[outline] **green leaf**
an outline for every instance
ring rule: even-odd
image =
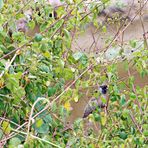
[[[120,93],[119,92],[119,90],[116,84],[115,86],[114,84],[113,89],[116,94]]]
[[[29,24],[27,24],[30,29],[34,29],[35,25],[36,25],[34,20],[32,20],[27,23]]]
[[[124,109],[122,113],[123,117],[126,118],[129,116],[129,110],[128,109]]]
[[[99,113],[94,112],[93,114],[94,116],[95,121],[101,121],[101,117],[100,117]]]
[[[120,104],[123,106],[126,102],[126,98],[124,94],[121,95]]]
[[[135,48],[137,43],[138,42],[134,40],[130,40],[130,42],[129,42],[132,48]]]
[[[3,131],[5,134],[9,134],[11,131],[11,127],[9,123],[10,122],[4,121],[3,120],[2,127]]]
[[[3,51],[3,53],[6,49],[7,48],[3,45],[0,45],[0,51]]]
[[[111,0],[101,0],[103,4],[104,3],[105,4],[106,3],[110,1]]]
[[[67,68],[64,68],[64,70],[62,74],[62,75],[65,80],[69,80],[73,78],[73,71],[72,73],[71,69]]]
[[[135,132],[135,128],[133,127],[131,127],[131,134],[133,134],[134,136]]]
[[[35,36],[35,38],[34,38],[36,42],[38,42],[42,41],[42,37],[43,38],[41,34],[37,33]]]
[[[49,126],[46,122],[46,125],[45,123],[43,124],[39,127],[36,127],[35,125],[35,130],[39,133],[40,133],[44,134],[49,132]]]
[[[11,138],[9,142],[9,146],[17,147],[20,143],[21,145],[21,140],[19,138],[15,137],[13,138]]]
[[[112,95],[110,98],[112,102],[114,102],[118,100],[118,96],[116,95]]]
[[[50,58],[51,56],[50,52],[47,51],[43,53],[43,56],[47,58]]]
[[[55,45],[54,43],[55,48],[61,48],[62,46],[62,40],[63,39],[59,38],[57,40],[56,38]]]
[[[0,131],[0,139],[2,139],[4,135],[3,131],[2,130],[1,128]]]
[[[44,120],[46,123],[52,123],[53,122],[52,116],[48,113],[46,116],[43,114],[44,115]],[[54,111],[54,110],[51,110]],[[52,107],[53,107],[54,105]],[[52,109],[53,109],[53,108]]]
[[[0,0],[0,10],[2,8],[4,4],[3,0]]]
[[[102,30],[105,34],[107,31],[107,29],[105,25],[102,27]]]
[[[42,126],[43,122],[44,121],[40,118],[41,119],[37,119],[36,124],[37,129],[38,128]]]
[[[143,132],[144,136],[148,137],[148,130]]]
[[[123,131],[119,133],[119,137],[124,140],[127,139],[128,135]]]
[[[63,29],[65,37],[66,37],[66,39],[70,41],[71,37],[70,33],[67,29]]]
[[[40,30],[41,32],[46,30],[48,24],[49,23],[45,22],[44,23],[40,25]]]
[[[48,87],[48,97],[53,96],[55,94],[56,90],[56,88],[54,87]]]
[[[45,44],[41,44],[39,48],[43,53],[48,52],[48,46]]]
[[[81,52],[75,52],[77,53],[73,54],[73,57],[76,61],[80,59],[84,54]]]
[[[100,113],[101,119],[101,124],[104,126],[105,125],[107,121],[107,117],[104,112],[102,112]]]
[[[19,87],[20,83],[19,79],[21,78],[22,74],[23,73],[17,73],[15,74],[11,74],[6,76],[7,80],[6,82],[6,86],[11,92],[15,99],[14,101],[17,103],[19,103],[21,99],[25,94],[25,90],[20,86]]]
[[[136,145],[140,145],[141,143],[140,139],[136,137],[135,137],[134,141]]]
[[[48,66],[46,65],[41,65],[40,68],[43,72],[49,73],[50,70]]]
[[[130,94],[130,99],[133,100],[137,99],[136,98],[136,95],[133,93]]]
[[[79,98],[79,96],[77,95],[75,96],[74,96],[73,100],[76,102],[78,102]]]
[[[54,26],[54,28],[58,29],[59,28],[61,27],[64,21],[65,20],[59,20]]]
[[[101,100],[105,105],[107,101],[106,98],[102,98],[101,96]]]
[[[88,59],[86,55],[83,54],[80,59],[80,62],[84,65],[86,65],[88,63]]]

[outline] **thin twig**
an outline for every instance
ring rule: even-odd
[[[123,29],[121,32],[121,30],[124,25],[124,22],[123,24],[119,29],[113,39],[109,44],[104,51],[104,53],[110,48],[112,44],[120,35],[121,34],[130,26],[128,25],[132,25],[131,24],[135,19],[137,16],[142,10],[146,4],[147,4],[148,0],[146,0],[146,1],[137,12],[135,15],[130,21]]]
[[[140,14],[139,14],[142,27],[143,31],[143,36],[145,43],[147,50],[148,48],[148,44],[146,36],[146,33],[143,20],[141,11]],[[140,2],[140,9],[141,7],[141,0]]]
[[[138,129],[141,134],[143,134],[141,129],[136,121],[135,117],[131,114],[133,113],[130,113],[130,118],[131,116],[132,121],[135,125],[137,129]]]
[[[38,140],[49,144],[55,147],[61,148],[62,147],[58,145],[44,139],[38,137],[31,134],[30,133],[30,137],[31,137]],[[20,131],[16,129],[14,129],[12,130],[16,132],[27,136],[27,133]]]
[[[14,17],[22,11],[32,0],[30,0],[25,4],[24,5],[24,6],[15,13],[15,11],[14,14],[15,14]],[[6,21],[3,25],[4,28],[12,18],[10,18],[10,19]]]
[[[4,69],[0,75],[0,78],[4,75],[5,71],[8,71],[11,65],[15,59],[19,52],[19,50],[17,50],[17,51],[14,55],[10,62],[6,65],[5,70]]]
[[[132,89],[134,93],[136,96],[136,101],[141,114],[142,116],[143,114],[143,112],[141,108],[140,101],[139,103],[138,98],[134,84],[132,82]],[[128,69],[128,76],[131,77],[131,74],[129,68]]]
[[[35,37],[34,37],[26,43],[22,45],[22,46],[15,49],[1,57],[0,60],[2,60],[2,59],[7,57],[15,52],[19,50],[22,50],[25,46],[26,48],[26,44],[27,45],[33,41]],[[47,32],[48,32],[49,28],[50,29],[57,23],[61,20],[66,18],[73,10],[72,8],[68,13],[53,23],[48,27],[47,26],[46,30],[41,32],[40,34],[42,34],[42,35]]]
[[[35,106],[38,102],[42,100],[46,100],[48,103],[49,105],[50,103],[47,99],[43,98],[38,98],[34,103],[31,109],[31,112],[29,117],[28,126],[27,132],[26,141],[27,141],[29,137],[30,125],[31,127],[31,121],[34,119],[32,117]]]

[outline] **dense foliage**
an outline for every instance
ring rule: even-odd
[[[12,148],[17,147],[23,147],[27,148],[36,147],[91,147],[146,147],[147,143],[148,130],[147,117],[147,84],[143,88],[134,85],[135,77],[130,72],[130,68],[134,67],[141,77],[146,77],[148,72],[147,65],[148,50],[144,40],[141,47],[130,55],[131,58],[123,52],[124,48],[114,60],[109,61],[102,57],[105,52],[100,53],[96,56],[91,54],[87,54],[80,51],[72,50],[71,45],[73,38],[76,38],[79,32],[85,31],[88,23],[92,22],[98,28],[105,32],[107,31],[104,25],[99,25],[97,21],[97,14],[101,11],[108,0],[104,0],[100,3],[90,3],[89,8],[89,12],[86,11],[86,4],[84,1],[76,0],[71,4],[66,7],[58,7],[56,10],[58,18],[49,17],[49,14],[53,13],[53,8],[42,1],[36,5],[33,0],[25,4],[19,0],[10,0],[4,1],[0,0],[0,126],[0,146]],[[86,132],[84,124],[84,120],[80,118],[76,119],[74,123],[67,127],[67,120],[71,113],[71,102],[78,102],[89,88],[91,94],[95,91],[90,88],[106,82],[109,84],[109,101],[104,100],[104,103],[108,103],[107,114],[102,110],[93,113],[89,118],[93,124],[100,124],[100,129],[97,133],[92,129]],[[37,11],[33,13],[32,20],[27,23],[30,28],[34,28],[36,24],[40,24],[40,32],[34,36],[30,37],[21,32],[16,31],[16,20],[25,16],[22,12],[31,8],[35,11],[37,6],[40,10],[41,15],[39,16]],[[118,65],[119,61],[124,63],[125,71],[128,71],[128,76],[122,79],[118,74]],[[135,40],[131,40],[128,46],[132,49],[137,49],[141,43]],[[13,32],[11,37],[8,32],[10,28]],[[98,96],[98,93],[95,93],[91,96]],[[73,35],[70,34],[73,30]]]

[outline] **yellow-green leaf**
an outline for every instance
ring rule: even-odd
[[[79,98],[78,95],[74,97],[74,101],[77,102],[78,102]]]
[[[43,120],[41,119],[37,119],[36,124],[37,129],[38,128],[42,126],[43,122]]]
[[[51,54],[47,51],[44,53],[43,54],[46,58],[50,58],[51,56]]]
[[[101,115],[101,122],[103,126],[106,124],[107,118],[104,112],[102,112]]]
[[[68,111],[70,111],[72,108],[70,103],[69,102],[68,100],[64,105],[64,108]]]
[[[5,121],[3,121],[2,126],[2,128],[5,134],[9,134],[11,132],[11,128],[9,122]]]

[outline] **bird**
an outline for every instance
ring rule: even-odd
[[[89,101],[84,110],[83,118],[85,118],[89,116],[89,115],[93,113],[93,111],[95,111],[99,106],[99,108],[103,108],[106,107],[106,103],[105,105],[101,100],[99,96],[98,98],[93,98]],[[101,94],[101,95],[104,99],[108,99],[106,98],[108,87],[107,85],[101,85],[100,87],[99,85],[99,90]]]

